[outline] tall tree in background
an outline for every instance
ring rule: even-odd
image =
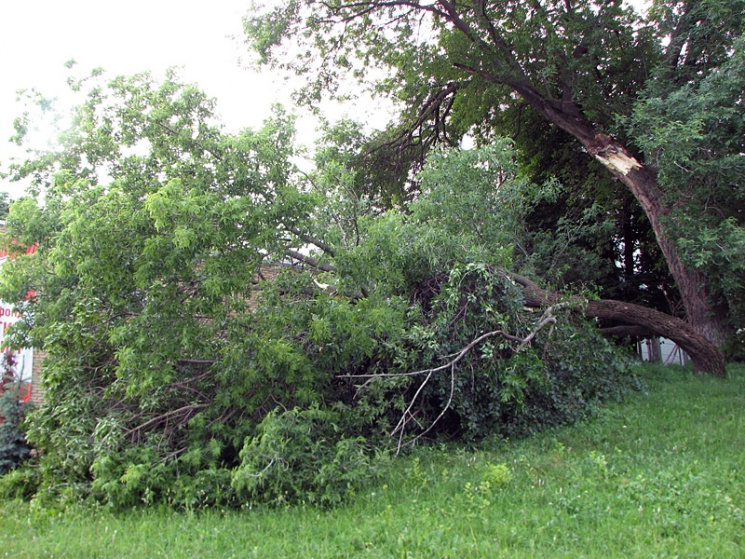
[[[620,1],[554,0],[515,1],[397,0],[327,1],[295,0],[262,16],[246,19],[246,32],[263,60],[309,76],[304,98],[313,101],[325,90],[334,90],[344,75],[352,74],[403,103],[402,132],[395,143],[402,152],[407,146],[457,141],[459,137],[508,111],[525,107],[571,135],[587,153],[630,191],[646,216],[680,294],[688,320],[695,330],[720,346],[728,335],[727,315],[720,288],[695,261],[688,259],[671,221],[679,215],[687,215],[695,224],[704,194],[693,196],[689,192],[704,185],[690,180],[682,184],[658,175],[653,147],[636,139],[649,132],[632,127],[633,139],[624,133],[623,120],[632,113],[638,94],[643,88],[647,99],[663,102],[678,87],[695,88],[729,62],[742,46],[737,42],[745,22],[745,4],[742,0],[657,2],[646,19]],[[740,167],[739,153],[729,141],[728,164]],[[287,39],[301,43],[294,57],[281,49]],[[739,183],[721,185],[724,192],[733,196]],[[375,81],[375,68],[385,68],[388,78]]]
[[[7,217],[10,205],[10,194],[7,192],[0,192],[0,220],[4,220]]]

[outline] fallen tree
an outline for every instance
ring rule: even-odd
[[[20,177],[30,176],[44,200],[28,198],[13,204],[5,226],[21,256],[3,266],[0,297],[24,310],[8,337],[13,344],[41,346],[49,353],[42,372],[46,402],[30,416],[28,438],[37,450],[28,491],[55,500],[89,499],[119,508],[159,502],[190,509],[213,505],[244,506],[260,502],[337,504],[370,479],[378,456],[423,438],[470,441],[497,436],[514,437],[592,417],[601,404],[639,386],[627,357],[582,316],[596,307],[570,295],[563,300],[506,274],[528,187],[517,173],[507,140],[479,151],[443,153],[431,159],[419,199],[404,211],[383,212],[346,192],[343,161],[329,157],[314,175],[312,189],[294,172],[291,124],[279,113],[259,131],[227,136],[209,124],[211,104],[193,88],[142,76],[115,80],[107,87],[115,102],[93,90],[60,149],[15,170]],[[280,263],[277,278],[256,283],[266,262]],[[543,313],[525,309],[532,296]],[[36,245],[33,255],[19,249]]]
[[[722,354],[716,346],[704,336],[695,331],[689,323],[681,319],[651,308],[627,302],[607,299],[600,300],[588,299],[582,307],[586,318],[597,319],[614,324],[614,326],[600,328],[600,332],[607,336],[662,337],[670,339],[686,352],[697,371],[721,378],[726,378],[726,363]],[[504,271],[507,276],[524,288],[526,307],[545,309],[556,303],[562,295],[542,289],[535,282],[524,276],[512,272]],[[317,261],[296,253],[291,255],[306,264],[314,265]],[[323,265],[319,270],[329,272],[337,272],[333,266]]]
[[[554,0],[487,2],[368,0],[308,0],[286,3],[246,19],[245,32],[262,63],[298,73],[307,83],[298,99],[314,105],[322,92],[334,93],[347,77],[370,82],[376,92],[385,92],[404,105],[396,127],[389,129],[394,141],[382,136],[382,152],[389,151],[386,170],[398,165],[402,177],[419,166],[431,145],[457,145],[461,136],[476,129],[490,139],[495,125],[500,132],[520,130],[523,112],[530,112],[574,138],[581,151],[627,188],[647,218],[692,327],[720,347],[731,337],[732,303],[739,288],[710,272],[720,266],[726,278],[742,271],[739,262],[742,216],[731,212],[741,183],[742,117],[741,37],[745,26],[741,1],[702,2],[698,1],[655,2],[646,17],[623,2],[558,1]],[[392,72],[378,81],[377,72],[365,72],[377,65]],[[712,238],[717,240],[714,250],[703,249]],[[722,242],[729,231],[737,231],[730,242]],[[288,43],[304,47],[287,50]]]
[[[375,260],[384,260],[383,252],[391,237],[410,235],[424,238],[438,234],[439,254],[434,257],[441,259],[452,249],[453,261],[465,256],[463,249],[483,252],[473,258],[492,260],[502,247],[516,244],[522,218],[531,205],[525,192],[529,189],[516,172],[513,161],[514,152],[510,143],[504,140],[495,140],[491,146],[478,150],[435,153],[430,157],[428,167],[423,171],[422,196],[410,206],[411,215],[408,226],[390,220],[379,224],[384,231],[373,233],[381,237],[371,243],[372,248],[352,247],[352,253],[367,250],[377,250]],[[603,323],[602,334],[620,336],[665,337],[676,343],[688,353],[697,371],[719,377],[726,377],[725,360],[719,348],[689,322],[655,309],[623,301],[586,299],[579,302],[586,318],[597,319]],[[339,255],[322,239],[295,228],[291,231],[326,257],[322,262],[297,251],[286,251],[286,255],[321,272],[337,274],[337,267],[331,264]],[[509,263],[500,269],[524,290],[525,305],[545,309],[561,299],[562,293],[541,289],[535,281],[511,270]],[[364,295],[375,287],[368,277],[358,276],[356,280],[358,292]],[[394,276],[402,273],[399,263],[386,271]],[[354,238],[360,236],[358,231],[349,231],[347,237]],[[349,255],[343,255],[341,262],[344,267],[349,261]],[[427,277],[420,277],[412,283],[427,281]],[[402,256],[391,254],[390,259],[400,260]],[[343,221],[337,217],[328,221]],[[414,243],[427,242],[413,239]],[[418,250],[431,250],[423,246]]]

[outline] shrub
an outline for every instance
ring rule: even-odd
[[[30,456],[31,448],[28,443],[23,428],[23,422],[29,405],[22,401],[21,390],[21,385],[15,377],[14,367],[15,363],[13,354],[5,351],[3,359],[4,372],[0,389],[0,475],[5,474],[20,464]]]
[[[304,502],[326,505],[336,505],[376,477],[380,456],[375,456],[364,437],[353,437],[339,429],[338,424],[341,418],[339,413],[314,407],[306,410],[295,409],[284,411],[274,410],[267,415],[258,427],[258,435],[247,438],[241,453],[241,464],[233,473],[232,485],[245,504],[261,502],[277,504]]]

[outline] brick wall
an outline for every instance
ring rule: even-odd
[[[31,402],[36,406],[43,404],[43,389],[41,379],[42,378],[41,374],[43,362],[47,355],[44,351],[38,350],[34,350],[32,374],[31,384],[32,388],[31,397]]]

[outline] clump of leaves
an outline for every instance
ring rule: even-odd
[[[334,506],[375,478],[381,464],[380,457],[375,455],[364,437],[354,436],[341,430],[339,426],[340,416],[338,412],[313,407],[309,409],[275,410],[268,414],[258,427],[256,436],[248,437],[241,452],[241,464],[232,473],[232,485],[240,498],[249,503],[259,501],[277,504],[304,502]]]

